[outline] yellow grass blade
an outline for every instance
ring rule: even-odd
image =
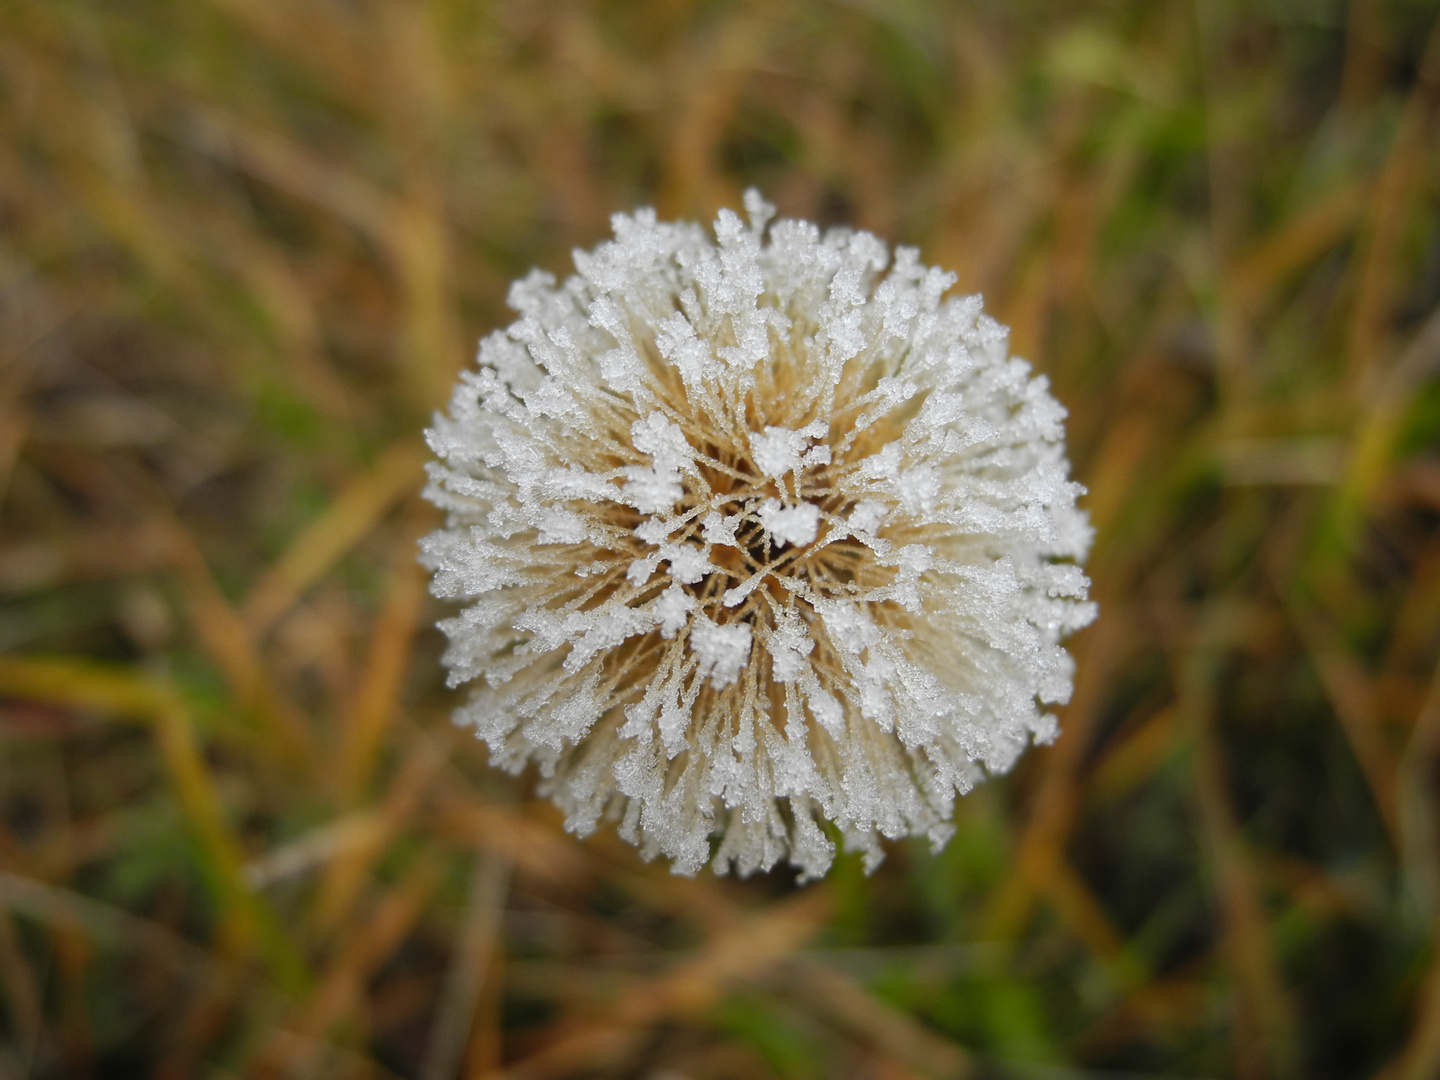
[[[420,489],[423,448],[418,438],[405,438],[393,444],[377,461],[374,469],[354,479],[325,511],[298,535],[287,550],[254,587],[243,606],[243,616],[253,636],[261,637],[303,594],[372,529],[397,500]]]
[[[241,848],[228,822],[198,744],[190,714],[177,694],[166,684],[128,671],[77,660],[0,657],[0,694],[72,708],[82,708],[149,723],[184,815],[200,842],[205,868],[220,902],[225,921],[222,933],[242,943],[258,941],[281,985],[294,987],[304,980],[304,967],[279,931],[278,923],[246,886]]]

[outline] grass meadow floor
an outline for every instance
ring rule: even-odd
[[[941,3],[937,0],[0,0],[0,1078],[765,1078],[1432,1078],[1440,1064],[1440,5],[1424,0]],[[963,799],[944,854],[899,844],[870,879],[847,857],[823,884],[673,877],[606,833],[581,843],[449,721],[435,620],[414,543],[437,519],[420,497],[423,427],[482,334],[507,322],[506,284],[535,265],[563,275],[619,208],[709,219],[751,183],[792,215],[862,225],[960,274],[1069,406],[1072,457],[1098,537],[1089,567],[1102,618],[1073,641],[1079,681],[1058,741]]]

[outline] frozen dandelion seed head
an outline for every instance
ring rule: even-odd
[[[464,605],[445,623],[451,684],[471,687],[455,718],[486,740],[496,763],[516,773],[535,762],[544,788],[580,835],[609,820],[648,857],[663,853],[684,874],[707,864],[744,875],[787,858],[808,879],[826,873],[838,838],[876,865],[880,839],[925,833],[937,847],[947,839],[954,800],[985,774],[1007,770],[1028,743],[1055,736],[1047,706],[1066,701],[1073,681],[1061,638],[1094,618],[1081,563],[1091,535],[1064,457],[1063,410],[1024,361],[1007,356],[1007,330],[982,313],[979,297],[946,298],[955,278],[866,233],[780,219],[751,191],[747,221],[722,210],[712,235],[696,224],[659,222],[650,210],[614,217],[615,238],[575,257],[578,274],[563,283],[536,271],[510,291],[519,321],[487,338],[428,436],[435,455],[428,494],[448,519],[422,546],[436,595]]]

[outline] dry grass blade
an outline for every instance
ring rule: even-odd
[[[418,488],[422,452],[417,440],[406,438],[394,444],[380,457],[373,470],[355,479],[316,520],[309,524],[252,590],[243,607],[244,619],[254,637],[260,637],[290,606],[356,543],[366,535],[397,500]]]
[[[1406,412],[1413,404],[1416,388],[1440,366],[1440,307],[1436,307],[1382,377],[1378,378],[1362,402],[1362,412],[1356,423],[1344,476],[1333,501],[1334,528],[1349,545],[1383,486],[1383,479],[1393,467],[1396,445],[1402,432]]]
[[[450,776],[436,794],[437,826],[443,835],[468,847],[478,844],[486,851],[513,864],[528,877],[558,887],[573,886],[584,879],[589,861],[584,850],[577,849],[567,836],[540,820],[536,820],[514,808],[487,802]]]
[[[470,882],[467,903],[454,954],[438,1006],[419,1075],[420,1080],[453,1080],[463,1060],[473,1018],[490,971],[508,890],[511,868],[507,861],[491,856],[478,857]]]
[[[1308,205],[1282,228],[1268,235],[1252,249],[1239,256],[1226,276],[1226,288],[1253,318],[1262,315],[1267,301],[1292,274],[1314,264],[1315,260],[1342,240],[1364,208],[1366,192],[1357,184],[1349,184]]]
[[[1393,143],[1370,204],[1356,310],[1350,322],[1350,369],[1355,385],[1365,392],[1374,383],[1376,363],[1382,354],[1385,332],[1398,289],[1399,246],[1402,242],[1405,211],[1425,180],[1424,165],[1434,144],[1437,109],[1440,105],[1440,18],[1436,19],[1428,37],[1428,44],[1420,60],[1415,86],[1407,99]]]
[[[18,450],[25,440],[28,424],[24,417],[16,414],[15,408],[7,403],[0,413],[0,502],[2,502],[9,485]]]
[[[384,838],[385,821],[380,813],[367,809],[353,812],[308,832],[248,863],[244,871],[246,881],[251,888],[260,889],[274,883],[295,877],[355,849],[374,850]]]
[[[931,1031],[907,1014],[879,1000],[842,972],[802,956],[789,964],[793,992],[814,1004],[837,1025],[890,1060],[921,1076],[944,1080],[958,1080],[975,1074],[975,1062],[963,1048]]]
[[[203,150],[234,161],[240,167],[294,195],[313,202],[376,240],[388,241],[391,216],[390,197],[360,177],[327,164],[297,144],[276,135],[273,131],[245,123],[211,108],[200,107],[191,102],[187,134]]]
[[[1177,739],[1177,726],[1174,706],[1167,706],[1155,712],[1109,749],[1093,771],[1087,787],[1092,797],[1104,800],[1114,799],[1133,790],[1136,785],[1153,775],[1167,756],[1174,752]]]
[[[314,911],[317,926],[327,930],[333,929],[351,907],[364,883],[367,874],[388,845],[394,840],[430,793],[430,785],[445,764],[451,748],[448,738],[421,736],[408,750],[407,755],[363,830],[358,830],[350,845],[335,849],[322,877]]]
[[[378,898],[367,918],[350,929],[354,935],[348,947],[338,951],[332,963],[319,973],[312,994],[297,1009],[293,1021],[272,1036],[251,1067],[250,1074],[258,1077],[283,1076],[300,1080],[321,1075],[326,1061],[322,1052],[332,1029],[352,1014],[368,980],[391,955],[423,914],[425,905],[437,882],[438,872],[434,861],[422,857],[402,881]],[[309,1053],[292,1054],[290,1040],[298,1037],[309,1049]]]
[[[1218,603],[1181,662],[1177,710],[1192,741],[1201,837],[1214,871],[1216,892],[1223,920],[1222,937],[1223,951],[1237,978],[1236,1065],[1238,1075],[1290,1077],[1300,1074],[1296,1012],[1277,965],[1252,855],[1242,837],[1229,797],[1224,755],[1215,726],[1214,674],[1233,614]]]
[[[23,1064],[33,1063],[44,1031],[44,1019],[40,989],[33,969],[19,944],[12,919],[6,914],[0,917],[0,971],[16,1049]]]
[[[206,978],[218,979],[224,976],[208,952],[165,927],[132,915],[127,911],[103,904],[77,893],[0,870],[0,905],[10,912],[50,925],[76,932],[105,946],[138,953],[176,969],[186,971],[193,969]]]
[[[1440,814],[1437,810],[1433,774],[1436,758],[1440,753],[1440,665],[1437,665],[1400,762],[1397,777],[1402,864],[1416,911],[1422,914],[1440,910]]]
[[[1293,622],[1311,655],[1318,676],[1329,698],[1369,785],[1377,810],[1397,847],[1400,841],[1395,779],[1396,765],[1384,739],[1372,683],[1353,657],[1336,643],[1333,636],[1314,613],[1294,614]]]
[[[404,528],[396,545],[389,586],[374,625],[364,668],[348,723],[344,726],[339,757],[339,788],[343,802],[353,801],[360,795],[374,771],[387,728],[391,724],[421,613],[425,582],[415,555],[419,528]]]
[[[244,710],[257,712],[264,723],[266,733],[287,749],[294,760],[301,761],[314,750],[313,741],[296,708],[276,692],[265,671],[250,627],[221,591],[201,553],[191,537],[178,527],[172,542],[191,622],[202,645],[225,675],[234,697]]]
[[[506,1066],[494,1080],[537,1080],[568,1075],[582,1068],[622,1066],[649,1028],[671,1018],[691,1017],[717,1002],[725,991],[745,981],[761,978],[801,947],[816,931],[829,900],[824,890],[817,887],[769,910],[746,917],[737,925],[716,934],[695,956],[666,973],[627,992],[606,1020],[563,1022],[554,1028],[541,1051]]]
[[[1429,916],[1432,958],[1421,985],[1408,1041],[1398,1056],[1377,1074],[1377,1080],[1422,1080],[1440,1073],[1440,952],[1435,951],[1440,935],[1440,864],[1440,824],[1434,807],[1435,793],[1426,777],[1440,752],[1440,666],[1437,666],[1401,763],[1399,779],[1403,851],[1409,887],[1416,912],[1423,918]]]
[[[244,881],[242,852],[222,809],[213,780],[198,746],[189,711],[169,687],[124,671],[65,660],[43,661],[0,657],[0,693],[76,708],[92,709],[147,721],[188,822],[196,832],[206,858],[204,866],[221,901],[226,921],[223,933],[243,949],[246,943],[258,942],[280,983],[296,987],[304,978],[303,964],[283,937],[273,917],[256,900]]]

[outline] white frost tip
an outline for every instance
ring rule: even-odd
[[[852,511],[847,519],[847,523],[853,530],[863,533],[874,534],[890,508],[883,503],[872,501],[861,501]]]
[[[423,546],[435,593],[466,605],[445,623],[451,682],[472,687],[456,718],[488,742],[494,763],[516,772],[535,761],[571,830],[583,836],[617,812],[646,857],[659,852],[688,874],[708,861],[743,876],[787,858],[807,880],[826,873],[836,831],[873,866],[883,855],[882,839],[921,834],[940,845],[950,833],[954,799],[1057,731],[1046,705],[1068,701],[1074,673],[1061,639],[1094,618],[1082,565],[1091,534],[1064,456],[1063,411],[1043,380],[1007,354],[1007,331],[982,313],[979,297],[945,298],[955,277],[921,265],[913,248],[894,253],[871,234],[784,220],[754,190],[745,193],[745,218],[724,211],[713,229],[659,221],[652,210],[614,216],[615,239],[575,254],[577,275],[562,283],[537,270],[510,290],[519,320],[481,342],[477,370],[465,373],[428,439],[437,456],[428,493],[448,517]]]
[[[771,499],[761,504],[757,516],[763,528],[780,544],[802,545],[812,543],[817,537],[819,518],[819,507],[812,503],[802,503],[796,506],[782,507],[778,501]]]
[[[786,473],[798,468],[805,437],[800,433],[778,426],[766,426],[764,433],[751,433],[750,442],[755,463],[761,473],[772,478],[780,478]]]
[[[738,547],[735,533],[736,527],[741,519],[739,515],[723,518],[716,512],[712,511],[704,517],[702,524],[702,536],[707,543],[732,547]]]
[[[677,585],[673,585],[660,596],[655,605],[655,614],[659,619],[662,638],[673,639],[681,628],[685,626],[689,614],[698,607],[697,601]]]
[[[701,617],[696,619],[691,631],[691,646],[700,660],[699,675],[709,675],[713,689],[723,689],[734,682],[750,656],[752,633],[750,626],[743,623],[721,626]]]

